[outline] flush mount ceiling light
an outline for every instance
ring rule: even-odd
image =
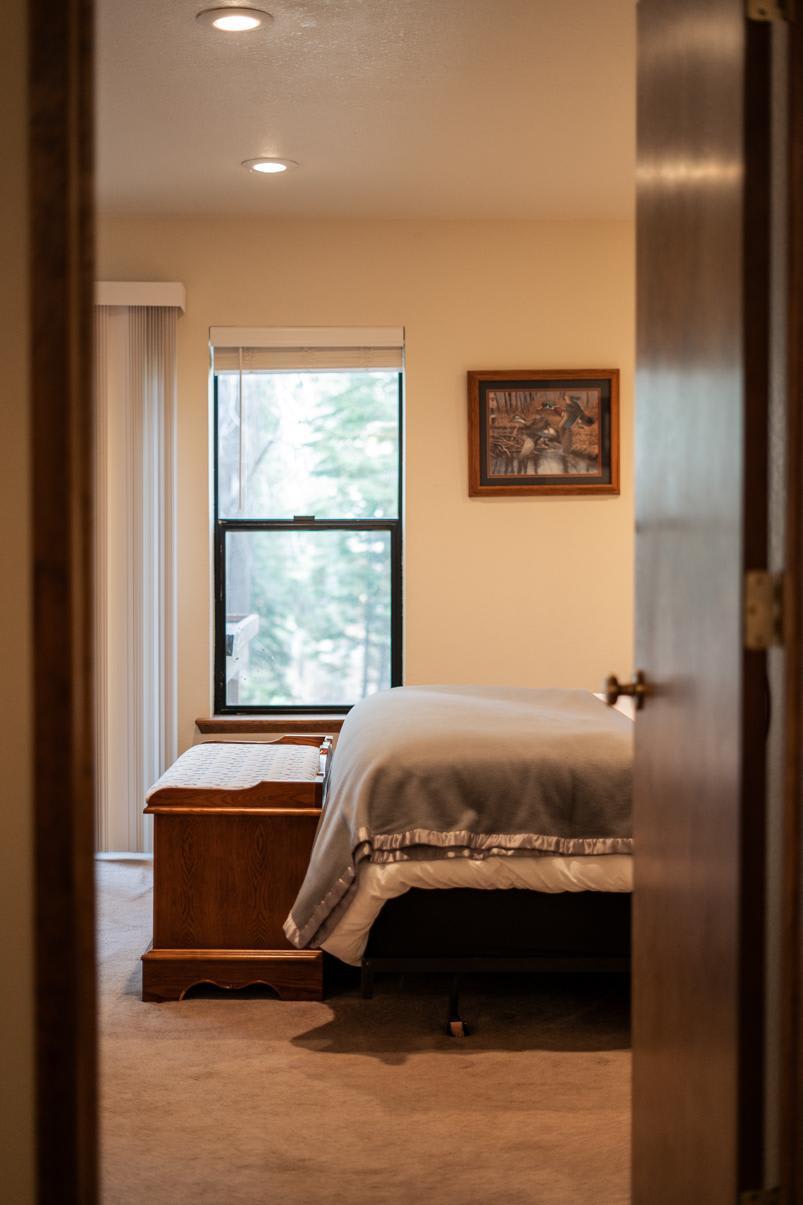
[[[273,19],[272,15],[264,10],[248,7],[232,7],[228,6],[213,8],[199,12],[195,20],[210,25],[217,30],[225,32],[243,32],[250,31],[271,23]]]
[[[298,163],[288,159],[283,159],[272,157],[262,157],[243,161],[242,166],[250,171],[259,174],[280,174],[298,167]]]

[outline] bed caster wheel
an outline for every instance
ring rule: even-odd
[[[448,1036],[456,1038],[465,1038],[469,1032],[460,1015],[460,983],[459,976],[454,975],[451,982],[448,1019],[446,1029]]]

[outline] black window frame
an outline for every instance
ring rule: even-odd
[[[214,712],[218,715],[346,715],[354,703],[337,705],[291,704],[262,705],[232,704],[226,702],[226,623],[225,554],[227,534],[231,532],[292,530],[309,531],[343,530],[388,532],[390,539],[390,590],[391,610],[390,633],[390,687],[402,686],[403,664],[403,637],[402,548],[404,372],[398,368],[398,513],[395,519],[320,519],[309,517],[274,519],[224,519],[219,515],[218,374],[213,372],[213,517],[214,539],[213,559],[214,591]]]

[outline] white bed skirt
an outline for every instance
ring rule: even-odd
[[[362,863],[357,889],[351,905],[335,929],[323,943],[323,949],[349,964],[359,965],[366,946],[370,928],[385,902],[412,888],[442,889],[447,888],[497,889],[520,888],[551,893],[589,891],[632,892],[632,854],[611,854],[595,856],[556,856],[418,861],[407,861],[385,864]]]

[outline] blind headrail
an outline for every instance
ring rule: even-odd
[[[382,370],[401,371],[403,366],[403,353],[401,348],[387,347],[295,347],[291,348],[271,347],[225,347],[215,346],[213,350],[213,365],[216,373],[236,373],[245,374],[264,371],[301,371],[305,370],[336,371]]]
[[[236,348],[285,350],[298,349],[305,351],[341,348],[364,349],[368,348],[401,349],[404,345],[404,327],[284,327],[266,328],[210,327],[210,344],[215,349],[231,349]]]

